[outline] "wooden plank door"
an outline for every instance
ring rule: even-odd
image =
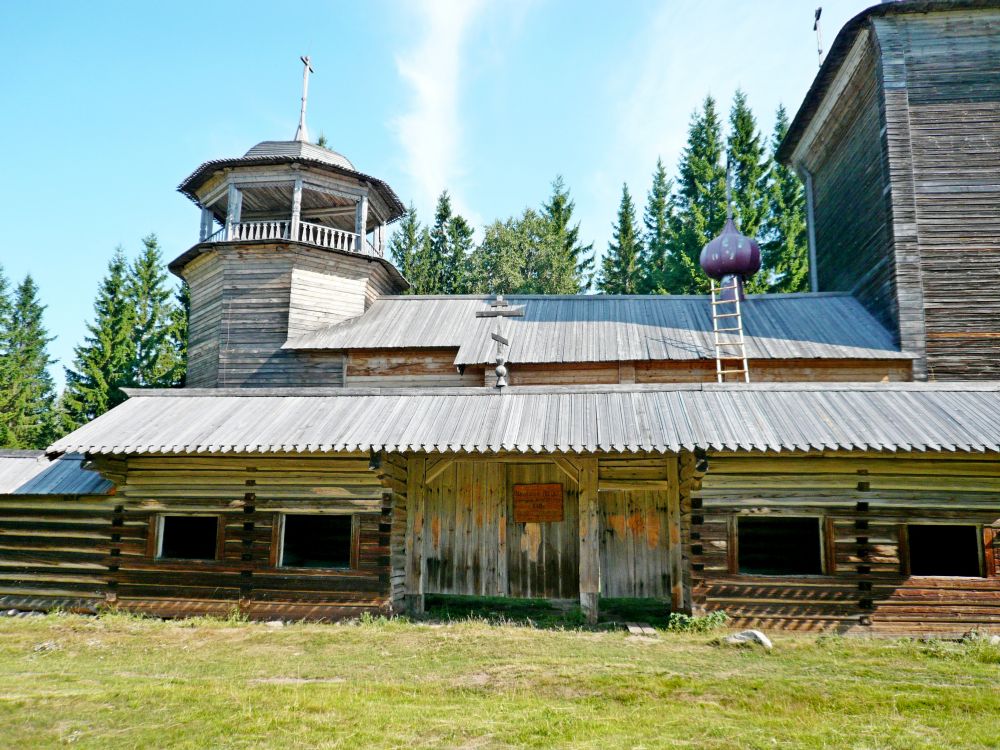
[[[599,498],[601,529],[601,595],[612,598],[670,598],[670,550],[668,520],[668,495],[666,491],[601,491]]]
[[[578,488],[553,464],[506,464],[506,537],[504,541],[507,552],[507,591],[510,596],[525,598],[576,599],[579,592]],[[514,486],[519,485],[538,485],[557,484],[563,487],[563,507],[562,520],[539,523],[517,523],[514,511]]]

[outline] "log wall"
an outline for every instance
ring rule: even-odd
[[[210,251],[187,264],[182,271],[191,289],[192,311],[189,334],[190,339],[188,387],[214,387],[343,386],[344,355],[321,352],[299,352],[281,349],[289,336],[363,312],[377,296],[401,291],[380,261],[300,245],[264,242],[231,244],[215,243]]]
[[[47,609],[57,607],[71,611],[93,613],[104,603],[107,580],[107,564],[113,535],[121,533],[116,512],[117,499],[108,497],[8,496],[0,499],[0,608]]]
[[[984,578],[910,577],[905,570],[906,556],[900,546],[905,524],[927,522],[979,525],[986,538],[1000,525],[1000,460],[994,457],[851,455],[843,456],[751,457],[731,455],[709,456],[708,472],[701,477],[694,471],[686,489],[693,507],[690,527],[692,591],[694,611],[724,610],[741,626],[895,634],[927,633],[958,636],[974,628],[1000,629],[1000,579],[988,567],[989,550],[984,550]],[[739,574],[735,558],[736,518],[746,516],[808,515],[822,518],[825,570],[820,576],[759,576]]]
[[[111,518],[113,530],[107,554],[105,594],[108,604],[129,610],[170,617],[197,614],[223,615],[236,610],[253,618],[336,618],[357,615],[365,611],[387,611],[390,606],[390,540],[393,499],[365,456],[329,457],[151,457],[135,457],[118,463],[102,462],[101,470],[119,478]],[[349,514],[356,519],[351,569],[309,569],[277,567],[277,525],[283,513]],[[219,515],[223,526],[221,552],[216,561],[156,560],[154,535],[158,515],[165,512]]]

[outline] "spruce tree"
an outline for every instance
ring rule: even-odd
[[[0,414],[6,414],[13,409],[13,405],[16,395],[15,391],[16,387],[17,365],[12,354],[11,340],[13,336],[13,330],[12,307],[10,297],[9,282],[2,266],[0,266]],[[0,447],[9,447],[14,443],[5,419],[0,419]]]
[[[783,106],[779,106],[776,115],[776,122],[770,145],[771,159],[767,196],[767,212],[764,222],[761,246],[764,266],[769,272],[769,290],[776,292],[795,292],[808,290],[808,255],[804,190],[801,182],[794,172],[778,162],[774,155],[786,135],[789,125],[787,113]]]
[[[125,291],[132,309],[132,361],[129,366],[128,380],[130,385],[142,387],[170,387],[180,382],[177,378],[183,356],[171,331],[176,322],[168,280],[156,237],[152,234],[142,239],[143,250],[130,267]]]
[[[468,263],[474,248],[473,238],[474,232],[471,226],[465,218],[460,215],[453,215],[447,225],[447,248],[444,265],[444,275],[443,294],[462,294],[468,292],[469,283],[468,274]]]
[[[642,283],[640,289],[642,293],[664,293],[667,282],[666,277],[672,236],[671,227],[675,205],[672,193],[674,183],[668,178],[662,159],[658,158],[643,217],[644,229],[644,250],[642,262]]]
[[[186,282],[182,281],[175,294],[174,304],[171,308],[170,312],[166,344],[169,350],[173,352],[171,368],[168,372],[166,379],[171,385],[183,386],[186,380],[188,335],[190,310],[190,290]]]
[[[421,245],[422,233],[415,206],[411,203],[408,209],[390,239],[389,244],[390,258],[403,276],[413,284],[415,280],[414,271]]]
[[[7,308],[3,341],[6,380],[3,386],[3,402],[0,412],[0,433],[3,437],[5,448],[45,448],[57,435],[55,386],[47,367],[52,363],[47,348],[52,340],[44,326],[43,317],[45,306],[38,301],[38,288],[29,274],[16,288],[12,301],[4,304]]]
[[[767,195],[770,161],[757,126],[756,120],[749,106],[744,92],[737,89],[730,113],[727,149],[732,178],[733,203],[734,217],[741,232],[748,237],[756,238],[767,213]]]
[[[709,96],[705,100],[700,111],[694,113],[689,127],[688,140],[681,157],[676,198],[677,207],[671,226],[671,247],[668,266],[664,275],[663,291],[675,294],[701,294],[707,292],[710,282],[699,267],[699,256],[704,245],[720,232],[725,222],[726,211],[725,188],[725,169],[722,165],[723,144],[721,124],[714,99]]]
[[[580,224],[572,222],[575,205],[561,175],[557,175],[552,184],[552,192],[548,200],[542,207],[542,216],[551,232],[560,244],[564,259],[549,258],[551,267],[560,269],[571,267],[574,280],[572,285],[561,277],[553,280],[552,286],[561,290],[567,290],[575,286],[571,291],[561,291],[557,293],[574,293],[585,292],[591,285],[594,273],[594,264],[593,243],[584,246],[579,239]]]
[[[66,368],[66,386],[62,401],[64,419],[69,430],[95,418],[126,399],[121,387],[131,385],[130,370],[135,360],[135,349],[131,340],[136,318],[129,294],[128,267],[123,249],[118,247],[109,263],[107,274],[101,282],[95,302],[95,318],[87,325],[88,333],[83,343],[75,347],[73,367]]]
[[[628,189],[624,183],[617,220],[614,226],[613,238],[602,261],[598,287],[605,294],[634,294],[638,292],[642,279],[641,259],[642,255],[642,245],[636,225],[635,207]]]

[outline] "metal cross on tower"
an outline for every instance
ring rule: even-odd
[[[509,347],[509,340],[501,334],[501,318],[508,317],[524,317],[524,306],[516,307],[509,305],[502,295],[497,295],[494,301],[490,303],[490,309],[476,311],[476,317],[491,317],[496,318],[496,330],[491,334],[491,338],[497,343],[496,366],[496,373],[497,377],[496,388],[504,388],[508,384],[506,379],[508,372],[506,366],[506,358],[504,347]]]
[[[309,74],[314,72],[311,66],[310,57],[308,56],[299,57],[304,66],[303,77],[303,89],[301,101],[300,118],[294,141],[308,142],[309,138],[306,123],[306,113],[308,93],[308,88]]]

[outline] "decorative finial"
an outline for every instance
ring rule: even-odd
[[[728,222],[733,219],[731,188],[731,161],[727,154],[726,165],[726,181],[725,186],[726,216]]]
[[[308,88],[309,74],[314,72],[310,62],[310,56],[299,57],[304,66],[303,77],[303,89],[301,101],[300,118],[297,130],[295,136],[295,141],[308,142],[309,138],[306,123],[306,113],[308,93]]]

